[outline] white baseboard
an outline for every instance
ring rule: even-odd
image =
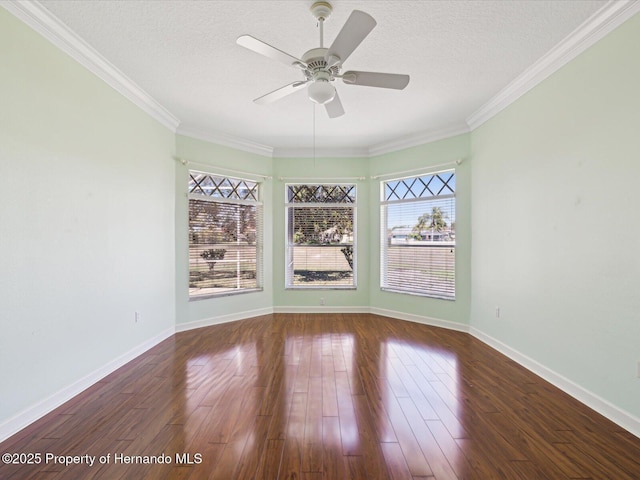
[[[311,307],[305,306],[280,306],[278,307],[269,307],[258,309],[217,316],[186,323],[177,323],[175,328],[176,332],[181,332],[220,324],[242,320],[275,313],[370,313],[369,307],[329,306],[315,306]]]
[[[370,313],[384,316],[453,330],[468,333],[511,359],[600,414],[636,436],[640,438],[640,419],[622,409],[540,363],[514,349],[474,327],[468,325],[435,318],[372,307]]]
[[[378,308],[370,307],[370,313],[397,319],[429,325],[467,333],[472,335],[487,345],[503,354],[587,406],[636,436],[640,438],[640,419],[629,413],[549,368],[472,326],[435,318]]]
[[[273,308],[274,313],[307,313],[311,314],[318,313],[370,313],[370,307],[350,306],[278,306]]]
[[[640,419],[609,402],[533,359],[521,353],[498,340],[471,326],[469,333],[478,339],[516,362],[589,407],[636,436],[640,438]]]
[[[563,376],[474,327],[464,324],[430,317],[374,307],[320,306],[309,307],[289,306],[264,308],[224,315],[187,323],[181,323],[158,334],[98,369],[0,424],[0,443],[80,393],[103,378],[175,333],[275,313],[368,313],[468,333],[544,379],[636,436],[640,437],[640,419],[614,405]]]
[[[184,323],[176,323],[175,330],[177,332],[181,332],[215,325],[225,323],[271,314],[275,311],[272,307],[267,307],[265,308],[257,309],[229,314],[217,316],[195,321]]]
[[[82,392],[119,368],[174,334],[176,330],[172,327],[163,331],[109,362],[80,379],[56,392],[43,400],[29,407],[10,418],[0,424],[0,442],[5,440]]]
[[[384,309],[376,307],[372,307],[368,310],[373,314],[418,323],[467,333],[469,332],[469,325],[456,322],[419,315]]]

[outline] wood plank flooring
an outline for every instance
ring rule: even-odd
[[[0,479],[225,479],[371,479],[551,479],[640,479],[640,440],[469,335],[368,314],[277,314],[185,332],[166,340],[0,445],[0,453],[42,453],[40,465],[0,465]],[[96,456],[94,465],[81,464],[65,465],[44,459],[46,454]],[[125,459],[145,461],[164,459],[165,464],[124,463]]]

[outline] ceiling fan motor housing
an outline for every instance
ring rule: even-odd
[[[347,84],[404,90],[409,81],[409,75],[372,72],[349,71],[341,75],[342,65],[376,25],[375,19],[365,12],[358,10],[353,10],[329,48],[324,48],[323,31],[324,23],[334,10],[328,1],[315,1],[311,7],[311,13],[318,22],[319,38],[319,47],[308,50],[301,58],[297,58],[250,35],[241,35],[237,40],[238,44],[255,52],[301,70],[305,80],[291,83],[258,98],[253,101],[262,105],[276,101],[306,86],[309,98],[316,103],[325,105],[328,116],[333,119],[343,115],[345,112],[333,82],[339,77]]]
[[[314,48],[303,54],[302,59],[307,65],[307,68],[303,71],[308,80],[315,80],[321,77],[325,77],[328,81],[333,81],[340,71],[340,66],[336,65],[328,67],[325,57],[328,48]]]

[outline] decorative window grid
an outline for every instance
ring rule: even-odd
[[[404,200],[423,198],[427,199],[455,193],[455,173],[448,171],[434,174],[383,182],[384,186],[384,201]]]
[[[288,203],[355,203],[355,199],[356,189],[355,185],[287,185]]]
[[[189,295],[191,299],[202,298],[248,292],[262,289],[263,214],[259,194],[260,183],[254,181],[191,171],[188,184],[189,200]]]
[[[248,200],[258,201],[258,183],[253,181],[220,176],[197,172],[190,172],[189,188],[188,190],[190,195],[199,195],[212,198],[218,198]]]
[[[455,200],[456,182],[455,171],[445,171],[381,182],[381,288],[385,290],[455,300]]]
[[[319,185],[298,184],[286,186],[287,200],[286,208],[287,226],[286,288],[354,288],[356,284],[355,266],[356,258],[355,228],[356,212],[356,186],[351,184],[323,184]]]

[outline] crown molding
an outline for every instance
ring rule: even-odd
[[[268,157],[301,158],[371,157],[385,154],[467,133],[474,130],[494,116],[630,18],[640,12],[640,0],[611,0],[590,17],[568,36],[466,119],[466,124],[454,126],[439,130],[416,133],[367,147],[324,149],[300,148],[276,148],[241,138],[197,128],[179,126],[181,121],[107,60],[36,0],[4,0],[0,5],[70,56],[148,114],[173,132]]]
[[[280,158],[365,158],[369,156],[367,147],[320,148],[304,147],[297,147],[295,148],[275,148],[273,156]]]
[[[611,0],[602,7],[565,38],[486,103],[468,117],[466,121],[470,129],[474,130],[494,116],[576,57],[640,11],[640,0]]]
[[[92,47],[50,12],[39,1],[8,0],[1,3],[3,7],[46,39],[78,62],[148,114],[174,133],[180,121],[164,107],[101,55]]]
[[[349,157],[353,158],[360,157],[368,158],[398,151],[409,148],[471,132],[468,126],[465,122],[442,129],[426,131],[415,133],[388,141],[379,143],[368,147],[364,147],[325,149],[316,149],[314,154],[313,148],[291,148],[275,149],[274,153],[274,157],[288,158],[340,158]]]
[[[176,133],[185,136],[209,142],[247,152],[257,154],[262,156],[271,157],[275,156],[273,147],[238,137],[211,131],[195,127],[180,125],[177,129]]]
[[[182,135],[210,142],[244,151],[274,158],[367,158],[393,152],[470,132],[469,126],[463,124],[439,130],[422,132],[403,137],[369,147],[316,148],[310,147],[272,147],[241,138],[195,127],[180,125],[176,133]]]
[[[467,124],[458,124],[443,129],[427,131],[415,133],[386,142],[380,143],[369,147],[368,152],[368,156],[377,156],[402,150],[408,148],[425,144],[470,132],[470,130]]]

